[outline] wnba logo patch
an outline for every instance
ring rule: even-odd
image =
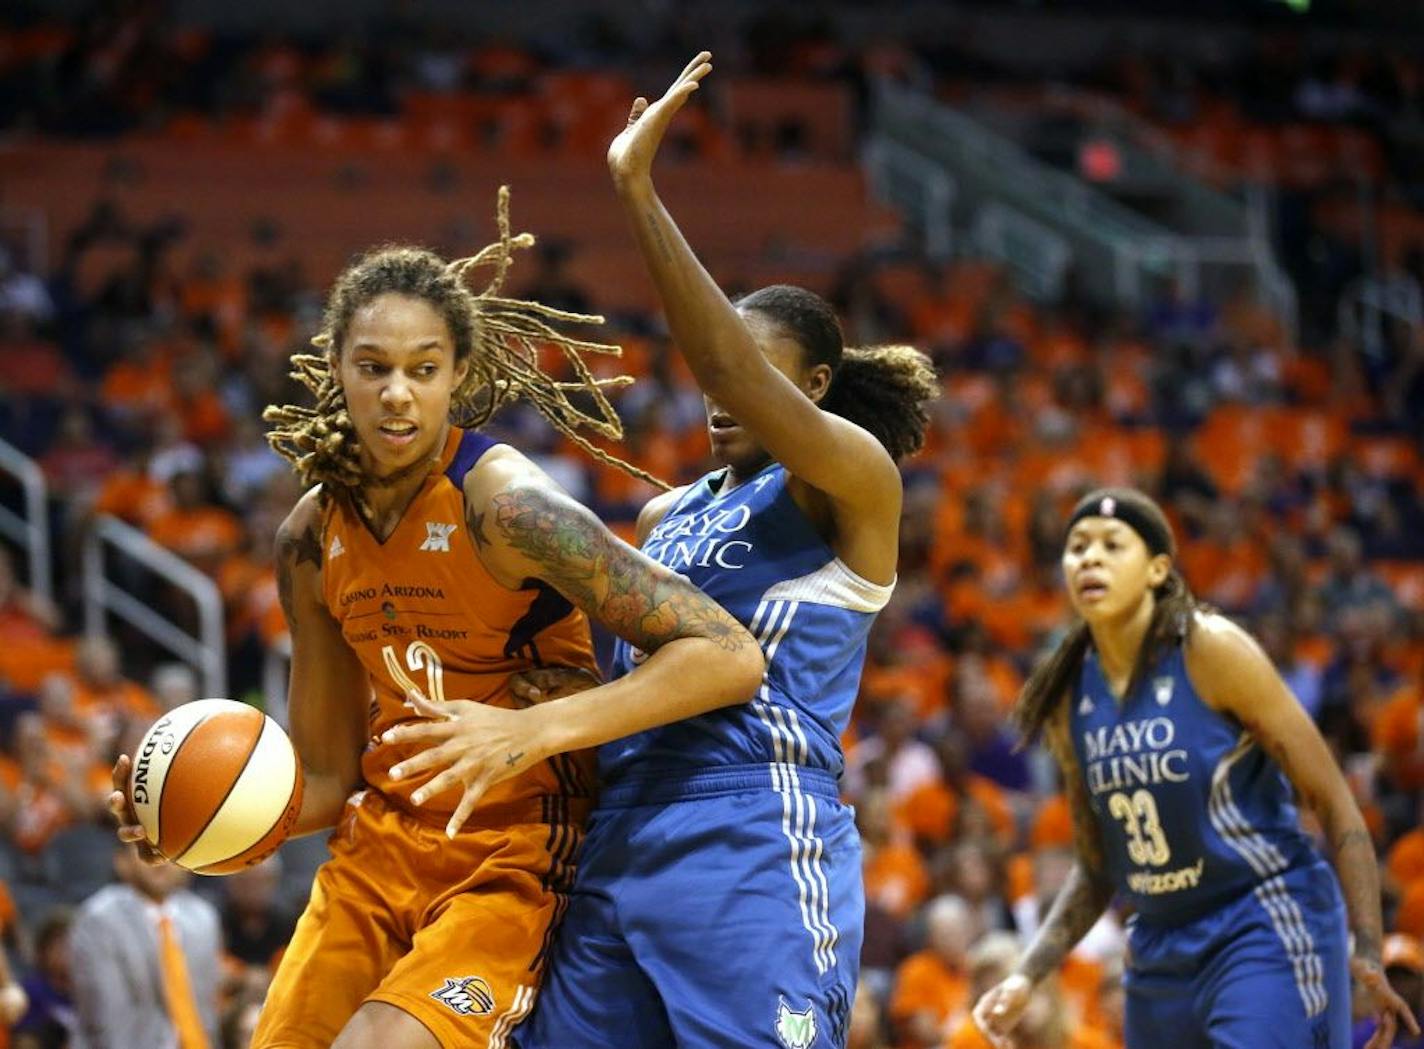
[[[495,1002],[491,988],[485,980],[476,976],[459,978],[445,978],[443,986],[429,995],[460,1015],[486,1015],[493,1011]]]

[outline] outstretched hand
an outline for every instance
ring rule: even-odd
[[[1365,1015],[1373,1016],[1377,1023],[1376,1030],[1363,1049],[1387,1049],[1394,1045],[1395,1033],[1401,1026],[1417,1037],[1421,1031],[1410,1007],[1393,989],[1379,963],[1359,957],[1352,957],[1350,962],[1351,974],[1359,992],[1357,999]]]
[[[698,87],[700,82],[712,69],[710,52],[704,51],[695,56],[661,98],[650,104],[646,98],[640,96],[633,102],[627,125],[610,146],[607,159],[610,171],[617,183],[650,176],[653,160],[672,119]]]
[[[470,816],[479,800],[493,786],[528,769],[548,755],[541,752],[530,729],[531,722],[524,712],[463,700],[434,703],[413,690],[407,698],[415,711],[429,720],[398,725],[386,731],[380,739],[385,743],[417,743],[425,748],[389,768],[392,780],[407,779],[419,773],[442,770],[410,795],[417,806],[449,789],[462,788],[462,796],[446,827],[447,836],[453,837]]]

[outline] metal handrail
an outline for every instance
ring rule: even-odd
[[[92,636],[104,633],[104,612],[112,612],[201,673],[208,696],[224,696],[227,688],[223,601],[218,587],[208,576],[137,530],[108,515],[98,515],[84,543],[83,570],[86,632]],[[199,634],[195,637],[111,581],[106,575],[104,561],[106,543],[192,596],[199,612]]]
[[[903,172],[914,182],[921,198],[910,205],[922,225],[925,252],[932,260],[945,261],[953,254],[953,234],[951,212],[956,194],[954,181],[941,165],[927,158],[913,149],[882,136],[877,136],[866,146],[865,161],[873,190],[878,199],[893,206],[897,203],[892,180],[894,172]]]
[[[23,517],[6,507],[0,506],[0,534],[26,548],[29,565],[29,587],[37,597],[48,603],[52,602],[54,593],[50,552],[51,548],[47,507],[47,484],[42,470],[34,460],[6,441],[0,440],[0,469],[16,479],[23,488],[25,508]]]
[[[1074,261],[1083,268],[1085,284],[1124,306],[1139,307],[1163,279],[1174,279],[1188,298],[1209,284],[1228,289],[1237,285],[1237,271],[1253,273],[1258,294],[1268,303],[1294,342],[1298,307],[1295,289],[1271,249],[1264,197],[1248,195],[1239,234],[1182,234],[1129,208],[1074,176],[1047,166],[1018,145],[936,99],[884,79],[874,84],[877,156],[888,155],[882,143],[893,144],[940,169],[955,187],[960,218],[984,226],[983,210],[997,204],[1010,210],[1017,228],[1036,231],[1031,239],[1049,244],[1049,230],[1070,247]],[[1019,271],[1045,288],[1051,285],[1052,266],[1039,265]],[[946,237],[958,234],[953,215]],[[977,239],[994,243],[992,234]]]

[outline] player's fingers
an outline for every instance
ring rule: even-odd
[[[1418,1035],[1420,1031],[1418,1023],[1412,1011],[1404,1000],[1396,993],[1391,990],[1387,1006],[1392,1013],[1397,1025],[1401,1023],[1414,1035]]]
[[[509,687],[512,695],[519,699],[531,702],[537,702],[542,695],[540,687],[520,673],[511,677],[509,681]]]
[[[159,866],[168,862],[166,858],[154,848],[150,845],[146,843],[139,843],[137,847],[140,860],[148,866]]]
[[[141,825],[123,825],[118,828],[116,833],[121,842],[128,843],[138,843],[146,841],[146,833]]]
[[[432,701],[423,695],[419,690],[412,689],[407,692],[407,704],[418,713],[425,717],[437,720],[450,720],[459,715],[460,709],[458,705],[461,701],[452,701],[437,703]]]
[[[1413,1036],[1418,1037],[1421,1033],[1421,1027],[1412,1010],[1407,1007],[1402,1001],[1399,1008],[1399,1014],[1403,1019],[1405,1025]]]
[[[127,754],[120,754],[112,768],[112,780],[115,791],[126,794],[131,766],[131,760]]]
[[[974,1021],[985,1034],[993,1036],[997,1030],[993,1019],[994,1011],[998,996],[995,991],[991,990],[980,998],[973,1009],[972,1014]]]
[[[689,76],[702,65],[708,64],[712,56],[711,51],[703,50],[693,57],[687,64],[679,76],[679,81]]]
[[[484,790],[482,783],[474,783],[466,786],[461,799],[446,828],[447,837],[453,838],[469,818]]]
[[[415,753],[389,768],[388,773],[392,779],[397,781],[433,768],[450,766],[457,758],[457,749],[447,742]]]
[[[1366,1049],[1388,1049],[1393,1045],[1396,1026],[1394,1014],[1390,1010],[1385,1010],[1380,1013],[1377,1029],[1367,1044]]]
[[[387,730],[381,736],[382,743],[405,743],[446,740],[457,731],[458,727],[449,721],[429,721],[400,724]]]
[[[703,79],[712,71],[712,65],[708,62],[704,62],[696,68],[685,74],[684,79],[685,83],[689,82],[695,84]]]
[[[412,801],[419,806],[429,799],[443,793],[448,790],[464,785],[464,776],[455,768],[447,768],[428,782],[418,790],[412,794]]]
[[[628,120],[628,126],[632,126],[642,115],[648,107],[648,100],[640,96],[633,101]]]

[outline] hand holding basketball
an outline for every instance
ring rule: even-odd
[[[650,104],[644,97],[637,98],[632,105],[627,126],[614,140],[609,149],[607,158],[610,171],[617,183],[649,176],[654,158],[664,135],[673,118],[712,68],[710,52],[704,51],[694,57],[660,99]]]
[[[1016,973],[1009,976],[982,996],[974,1007],[972,1015],[975,1023],[981,1031],[997,1049],[1011,1049],[1014,1044],[1009,1034],[1019,1021],[1028,1006],[1032,991],[1032,985],[1026,976]]]
[[[165,861],[149,841],[134,809],[129,792],[130,779],[132,772],[132,761],[128,754],[120,754],[112,770],[113,790],[108,797],[108,808],[118,824],[117,837],[122,842],[136,845],[139,856],[144,862],[154,864]]]
[[[288,836],[302,807],[303,781],[301,765],[285,732],[271,719],[250,705],[221,699],[207,699],[181,705],[160,718],[144,736],[133,759],[121,755],[113,770],[115,788],[107,804],[119,823],[119,840],[138,844],[141,857],[150,864],[164,858],[200,874],[226,874],[249,867],[270,855]]]

